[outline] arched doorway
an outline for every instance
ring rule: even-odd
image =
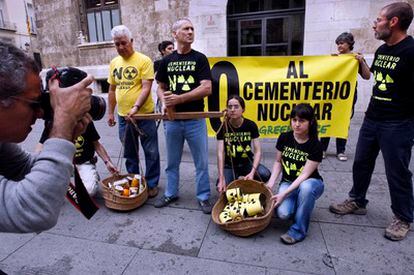
[[[241,1],[235,0],[229,0],[227,5],[228,41],[228,56],[264,56],[287,55],[303,55],[303,50],[304,25],[305,5],[305,0],[245,0]]]

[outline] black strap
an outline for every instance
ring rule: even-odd
[[[75,172],[75,186],[70,182],[67,190],[66,197],[73,206],[78,210],[88,219],[89,219],[96,213],[99,208],[89,195],[85,187],[77,169],[75,164],[74,168]]]

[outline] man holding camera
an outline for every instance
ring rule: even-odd
[[[126,168],[128,173],[140,174],[139,163],[139,153],[138,137],[140,139],[145,156],[146,168],[145,178],[149,187],[148,192],[149,197],[155,197],[158,193],[158,185],[160,174],[160,160],[158,146],[158,137],[156,124],[154,120],[141,120],[131,123],[132,116],[137,113],[154,113],[154,104],[150,92],[154,75],[152,62],[150,58],[138,52],[133,49],[133,39],[130,31],[125,25],[119,25],[112,29],[111,34],[117,51],[119,55],[111,61],[108,82],[110,85],[108,97],[109,107],[108,125],[112,128],[115,124],[115,119],[114,114],[115,106],[118,105],[119,137],[124,147],[124,156],[126,159]]]
[[[54,111],[54,125],[42,151],[37,155],[31,155],[23,150],[16,144],[25,140],[37,118],[43,117],[43,111],[40,106],[41,82],[37,66],[34,61],[14,46],[0,42],[0,105],[0,232],[36,232],[48,229],[55,225],[67,190],[73,168],[72,162],[75,151],[74,138],[84,131],[91,120],[89,113],[91,89],[85,88],[94,81],[90,75],[77,84],[68,88],[60,88],[57,80],[50,81],[50,97],[51,105]]]

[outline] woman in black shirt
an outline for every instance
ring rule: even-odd
[[[255,179],[266,183],[270,177],[270,172],[268,168],[260,164],[261,154],[261,148],[259,140],[259,132],[256,123],[242,116],[245,109],[245,102],[240,96],[232,95],[227,100],[228,121],[220,130],[217,134],[217,161],[219,177],[218,182],[218,188],[219,192],[225,191],[227,184],[240,177],[247,179]],[[253,144],[253,152],[252,149],[252,142]]]
[[[288,232],[281,236],[282,242],[286,244],[293,244],[303,240],[306,236],[310,221],[310,217],[314,207],[316,199],[320,197],[324,190],[324,186],[322,178],[318,172],[318,167],[322,159],[322,147],[317,135],[317,121],[316,121],[313,108],[308,104],[300,104],[295,106],[291,113],[291,125],[292,131],[280,134],[276,146],[276,160],[273,167],[271,177],[268,183],[268,187],[273,187],[280,173],[282,173],[282,177],[277,194],[272,197],[277,209],[277,215],[282,219],[288,219],[294,215],[294,224],[289,228]]]

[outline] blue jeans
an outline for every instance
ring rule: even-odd
[[[167,166],[166,170],[167,178],[167,184],[165,192],[165,196],[170,197],[177,197],[179,189],[179,168],[183,151],[184,141],[187,140],[195,165],[196,171],[196,195],[198,200],[203,201],[209,199],[210,195],[210,189],[208,167],[208,146],[207,131],[205,119],[195,119],[191,120],[163,121],[166,140],[167,156]]]
[[[301,183],[298,188],[290,193],[276,210],[279,218],[284,220],[289,219],[294,215],[294,224],[289,229],[287,233],[296,240],[302,240],[306,237],[309,226],[311,214],[314,208],[315,202],[322,194],[324,190],[324,185],[322,180],[313,178],[309,178]],[[278,193],[279,193],[287,189],[291,183],[289,182],[281,182],[279,188]]]
[[[127,122],[124,117],[118,115],[119,127],[119,137],[122,143],[124,141],[124,156],[126,159],[126,168],[128,173],[140,174],[139,163],[139,149],[138,136],[145,154],[145,164],[146,168],[145,177],[149,188],[153,188],[157,186],[160,178],[160,159],[158,145],[158,138],[156,125],[154,120],[136,120],[139,129],[145,134],[141,135],[137,132],[132,124]]]
[[[349,194],[350,197],[354,199],[359,206],[365,207],[368,202],[366,195],[371,179],[372,174],[375,167],[375,162],[380,150],[383,155],[386,175],[388,183],[391,200],[391,208],[394,214],[399,218],[409,223],[413,222],[414,201],[413,196],[412,174],[409,169],[409,165],[411,157],[411,152],[414,141],[414,120],[410,119],[398,121],[375,121],[365,117],[359,133],[353,166],[353,186]]]
[[[251,172],[252,168],[252,163],[251,165],[250,163],[243,166],[234,167],[234,175],[233,173],[233,169],[228,167],[224,167],[224,171],[223,171],[226,182],[227,185],[236,179],[241,176],[245,176]],[[270,178],[271,174],[270,170],[268,168],[261,164],[260,163],[255,173],[254,178],[256,180],[261,181],[266,183]],[[235,174],[235,179],[234,177]]]

